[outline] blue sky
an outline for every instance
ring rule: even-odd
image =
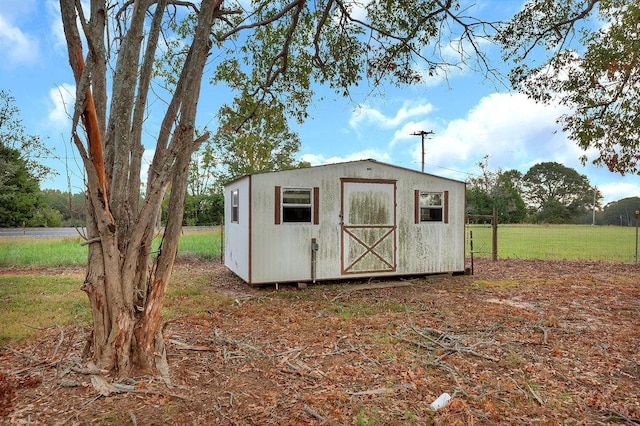
[[[564,136],[555,121],[563,110],[559,107],[539,105],[471,71],[459,70],[446,78],[435,76],[423,84],[409,87],[386,87],[379,95],[369,95],[366,87],[354,90],[351,100],[321,90],[324,100],[313,103],[309,110],[310,119],[302,125],[292,124],[302,140],[300,158],[313,164],[370,158],[408,168],[421,170],[421,138],[411,134],[422,130],[435,132],[425,140],[425,172],[465,181],[479,172],[478,163],[487,155],[490,169],[517,169],[524,173],[534,164],[545,161],[559,162],[584,174],[603,194],[605,203],[632,196],[640,196],[640,177],[615,175],[604,168],[580,164],[579,157],[585,153]],[[41,136],[57,155],[47,162],[58,171],[59,175],[42,183],[41,187],[66,190],[70,181],[73,193],[82,191],[82,167],[69,140],[69,121],[66,111],[72,104],[75,89],[67,58],[57,0],[0,0],[0,89],[9,91],[16,100],[27,133]],[[468,14],[478,12],[487,17],[508,18],[522,6],[523,0],[474,0]],[[212,87],[206,87],[200,105],[200,124],[215,129],[215,116],[221,100],[228,100],[226,92]],[[151,158],[153,145],[146,146],[147,157]],[[497,59],[498,53],[489,51]]]

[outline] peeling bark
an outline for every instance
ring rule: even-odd
[[[210,47],[210,32],[221,0],[202,0],[195,33],[172,99],[166,111],[153,164],[150,168],[146,196],[140,207],[140,170],[143,148],[141,138],[154,59],[167,0],[140,0],[124,4],[118,16],[128,16],[129,22],[120,22],[123,36],[117,40],[117,58],[112,85],[111,109],[107,117],[105,62],[109,60],[104,41],[106,10],[104,0],[93,0],[91,4],[91,20],[86,22],[79,2],[75,0],[59,0],[71,67],[77,86],[77,95],[72,136],[87,171],[87,222],[89,249],[87,273],[82,289],[89,299],[93,321],[91,348],[93,360],[100,369],[126,376],[134,370],[157,371],[168,381],[166,355],[161,330],[161,314],[176,255],[181,228],[190,157],[204,139],[195,139],[195,117],[203,72]],[[163,197],[171,184],[170,213],[159,253],[152,266],[150,255],[153,235]],[[151,15],[151,30],[145,34],[145,19]],[[86,44],[82,39],[77,24],[79,17]],[[85,131],[84,138],[75,130],[79,124]],[[96,102],[91,88],[96,88],[99,94]],[[86,60],[82,46],[89,46]]]

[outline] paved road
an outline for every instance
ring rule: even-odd
[[[78,228],[69,227],[65,228],[0,228],[0,238],[18,238],[22,237],[39,238],[53,238],[78,237],[79,235],[78,231],[84,234],[85,232],[85,228]],[[190,227],[184,226],[183,231],[208,231],[218,227]]]
[[[66,228],[0,228],[0,238],[15,237],[47,238],[53,238],[74,237],[79,236],[78,231],[83,232],[84,228]]]

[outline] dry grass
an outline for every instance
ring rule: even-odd
[[[406,424],[587,424],[637,422],[640,417],[640,319],[637,314],[640,295],[640,270],[630,265],[574,262],[506,261],[492,263],[480,260],[475,276],[439,277],[415,281],[409,286],[354,290],[348,283],[312,286],[307,289],[253,289],[241,283],[218,264],[202,264],[177,267],[175,286],[189,285],[172,300],[189,308],[172,318],[165,330],[174,387],[167,388],[152,377],[135,377],[127,382],[133,389],[99,398],[86,376],[75,373],[62,374],[71,361],[68,355],[80,353],[84,328],[66,332],[62,348],[53,355],[61,334],[55,329],[42,331],[37,345],[25,341],[0,352],[0,360],[8,376],[3,381],[15,390],[6,420],[15,423],[29,420],[32,424],[69,423],[132,424],[346,424],[369,425]],[[449,407],[433,413],[428,405],[444,391],[454,395]],[[77,386],[60,388],[62,382]]]

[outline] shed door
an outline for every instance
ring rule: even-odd
[[[342,274],[355,274],[373,272],[392,272],[396,270],[396,181],[390,180],[349,179],[343,177],[342,182],[341,230],[342,252]]]

